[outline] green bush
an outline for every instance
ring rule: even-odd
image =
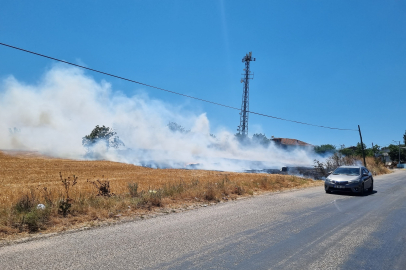
[[[69,200],[70,199],[65,199],[67,200],[61,200],[59,203],[58,209],[58,213],[62,214],[64,218],[65,217],[66,217],[70,210],[68,209],[70,209],[72,205]]]
[[[37,204],[38,201],[33,190],[31,190],[29,194],[27,191],[27,193],[20,197],[20,198],[16,204],[15,203],[14,209],[19,213],[23,213],[31,211]]]
[[[182,183],[178,183],[180,184],[171,184],[165,185],[162,189],[162,195],[166,197],[171,197],[177,194],[179,194],[183,193],[186,189],[185,185]]]
[[[37,212],[35,211],[31,211],[33,212],[30,212],[26,215],[24,217],[24,224],[26,224],[30,232],[34,232],[38,231],[39,227],[39,220],[40,218]]]
[[[51,212],[49,207],[45,209],[32,209],[30,212],[23,216],[22,223],[21,225],[26,225],[29,232],[35,232],[39,230],[40,228],[45,227],[45,225],[49,218]]]

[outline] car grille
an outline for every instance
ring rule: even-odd
[[[331,183],[339,185],[344,185],[348,184],[348,181],[331,181]]]

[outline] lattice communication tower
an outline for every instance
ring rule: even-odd
[[[237,129],[240,135],[245,136],[249,135],[248,134],[248,123],[249,101],[249,80],[253,78],[254,74],[250,72],[250,62],[255,60],[256,59],[252,57],[252,52],[249,52],[243,57],[242,62],[245,62],[245,67],[243,77],[241,80],[241,83],[244,83],[243,89],[242,102],[240,114],[240,124]]]

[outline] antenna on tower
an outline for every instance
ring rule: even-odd
[[[249,135],[248,134],[248,122],[249,100],[249,80],[253,78],[254,74],[250,72],[250,61],[255,61],[256,59],[252,57],[252,52],[249,52],[243,57],[242,62],[245,62],[245,67],[243,77],[241,80],[241,83],[244,83],[243,89],[242,102],[240,114],[240,124],[237,129],[240,135],[245,136]]]

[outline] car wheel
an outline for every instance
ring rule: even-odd
[[[365,196],[365,185],[366,184],[362,183],[360,195],[363,196]]]
[[[360,194],[360,196],[364,196],[365,195],[364,182],[361,187]]]

